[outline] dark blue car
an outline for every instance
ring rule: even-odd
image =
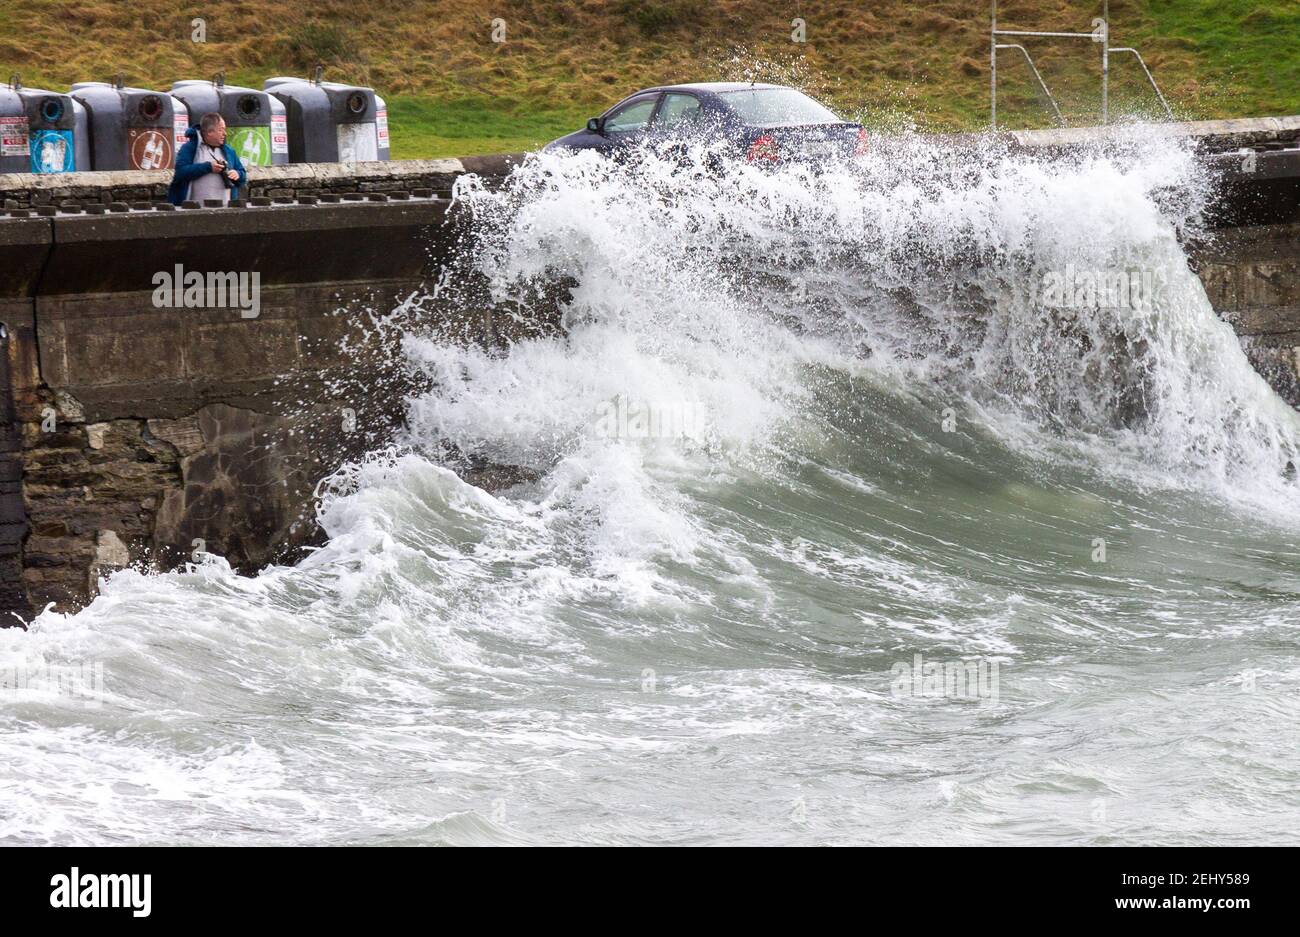
[[[718,83],[668,85],[639,91],[621,101],[599,117],[589,120],[586,128],[551,142],[545,149],[591,149],[613,156],[645,143],[670,145],[691,139],[720,140],[738,156],[749,161],[774,164],[792,160],[811,161],[850,157],[866,150],[866,130],[858,123],[845,121],[817,101],[794,88],[762,83]]]

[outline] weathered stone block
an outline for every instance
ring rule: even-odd
[[[1300,305],[1300,261],[1244,264],[1242,276],[1241,304],[1245,307]]]

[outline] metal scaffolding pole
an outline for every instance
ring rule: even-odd
[[[1103,14],[1101,26],[1102,31],[1102,124],[1106,125],[1108,121],[1108,87],[1109,65],[1109,0],[1104,0]]]

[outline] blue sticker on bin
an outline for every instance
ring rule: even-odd
[[[33,132],[30,143],[31,169],[32,173],[58,173],[75,171],[75,156],[73,144],[73,130],[41,130]]]

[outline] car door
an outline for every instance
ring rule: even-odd
[[[670,138],[684,137],[700,126],[703,113],[700,100],[696,95],[684,92],[664,92],[663,100],[655,112],[650,130],[655,137]]]
[[[684,157],[691,140],[699,137],[703,131],[703,110],[701,101],[696,95],[684,92],[669,91],[664,93],[663,98],[656,109],[649,130],[649,138],[660,155],[679,159]]]
[[[650,120],[661,95],[658,91],[634,97],[613,109],[602,118],[602,142],[595,147],[602,152],[611,154],[634,147],[645,139]]]

